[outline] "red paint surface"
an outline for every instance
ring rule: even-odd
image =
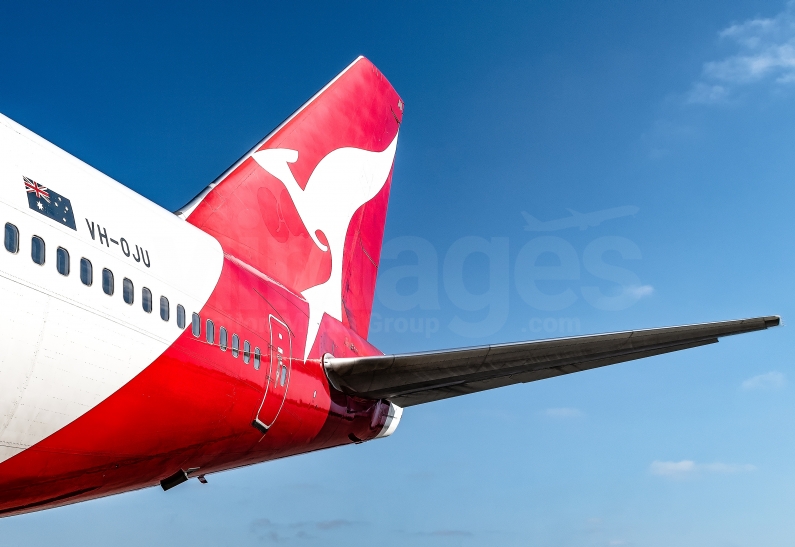
[[[283,406],[290,385],[292,358],[292,336],[288,326],[279,319],[271,315],[269,319],[270,335],[270,347],[265,349],[270,353],[270,362],[266,364],[266,376],[265,395],[256,416],[256,423],[263,428],[270,428],[278,416]]]
[[[199,468],[197,475],[372,438],[380,432],[385,419],[384,402],[357,400],[330,389],[319,360],[325,352],[338,356],[370,355],[380,353],[366,341],[391,179],[377,196],[358,210],[348,228],[343,261],[343,323],[325,315],[308,360],[302,361],[307,332],[308,305],[297,293],[328,279],[331,259],[312,242],[283,184],[248,159],[209,193],[188,220],[217,238],[228,256],[215,289],[201,312],[202,323],[211,318],[216,326],[240,337],[241,352],[238,357],[204,341],[204,332],[196,339],[188,328],[164,353],[125,386],[78,419],[32,447],[0,464],[0,515],[7,516],[154,485],[180,469]],[[395,90],[369,61],[362,59],[262,146],[299,149],[299,159],[291,168],[302,187],[318,162],[332,150],[346,146],[381,152],[394,139],[402,113]],[[290,328],[289,388],[278,416],[265,436],[252,425],[262,403],[271,367],[269,316],[276,316]],[[262,350],[262,365],[258,371],[243,361],[242,348],[244,339]]]
[[[329,279],[332,256],[315,245],[300,218],[288,192],[280,181],[249,158],[215,187],[190,215],[188,221],[217,238],[227,253],[237,257],[298,293]],[[397,134],[402,116],[402,102],[385,77],[367,59],[361,59],[328,88],[267,140],[258,150],[285,148],[299,151],[298,160],[289,166],[300,187],[304,188],[319,161],[336,149],[350,147],[379,152],[387,148]],[[343,322],[363,336],[367,337],[391,182],[391,173],[381,192],[357,211],[349,224],[343,255]]]

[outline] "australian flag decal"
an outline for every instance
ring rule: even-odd
[[[55,221],[76,231],[76,226],[71,204],[69,199],[41,185],[29,178],[23,176],[25,186],[28,198],[30,208],[50,218]]]

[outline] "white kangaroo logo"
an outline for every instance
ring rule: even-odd
[[[259,165],[278,179],[285,185],[299,214],[313,241],[324,252],[331,251],[331,274],[325,282],[304,290],[302,294],[309,304],[310,313],[304,360],[313,346],[324,312],[337,320],[342,321],[342,272],[344,243],[349,224],[356,211],[375,196],[385,185],[393,164],[398,138],[398,134],[383,152],[375,152],[354,148],[342,148],[332,151],[319,162],[310,176],[305,188],[301,189],[288,165],[298,160],[298,151],[289,149],[268,149],[254,153],[253,157]],[[324,245],[317,237],[318,230],[324,234],[329,245]]]

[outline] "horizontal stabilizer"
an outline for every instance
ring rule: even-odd
[[[780,319],[777,315],[756,318],[682,326],[514,343],[410,354],[344,358],[325,357],[324,364],[327,376],[334,387],[350,395],[373,399],[387,399],[399,406],[405,407],[514,384],[534,381],[717,342],[720,337],[762,330],[779,325]]]

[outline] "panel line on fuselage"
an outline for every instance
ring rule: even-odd
[[[168,339],[156,335],[149,331],[135,327],[128,322],[124,322],[110,314],[101,312],[98,309],[87,306],[77,301],[37,285],[27,282],[4,271],[0,270],[0,276],[8,280],[39,292],[49,297],[57,299],[65,303],[72,305],[85,311],[129,329],[148,337],[158,342],[165,344],[169,343]]]

